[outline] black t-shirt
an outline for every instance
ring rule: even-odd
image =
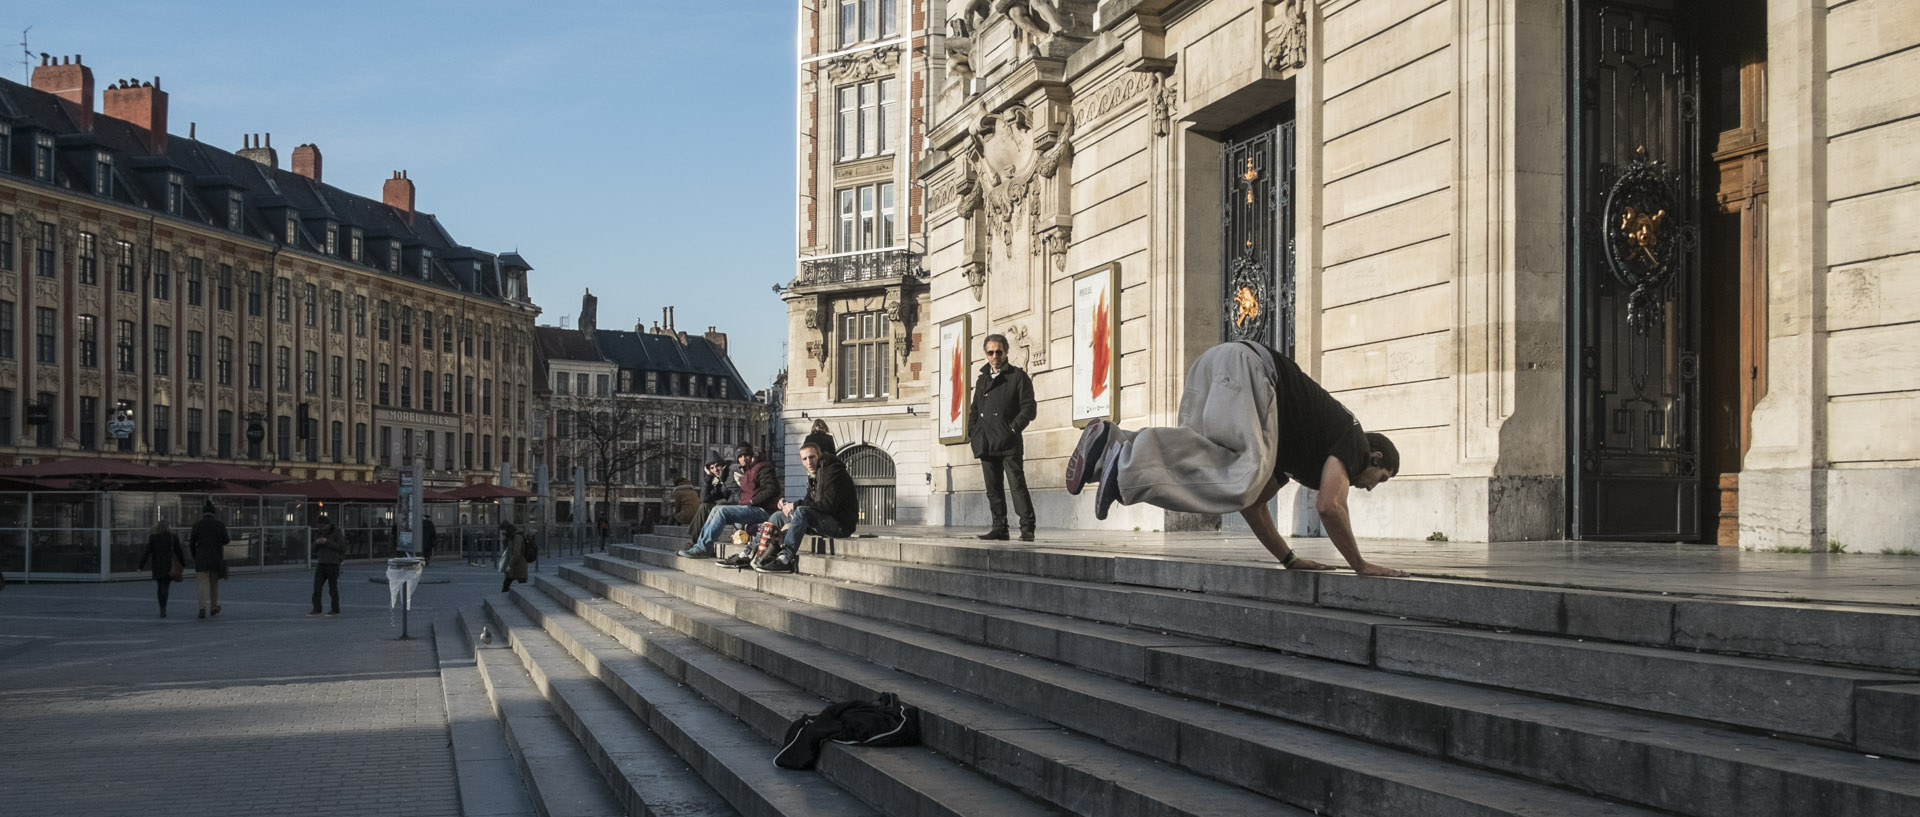
[[[1268,347],[1276,372],[1276,409],[1279,430],[1275,474],[1283,486],[1289,477],[1308,488],[1319,490],[1326,459],[1330,456],[1337,458],[1345,466],[1350,483],[1358,478],[1370,459],[1370,449],[1364,430],[1353,414],[1316,382],[1305,374],[1294,361]]]

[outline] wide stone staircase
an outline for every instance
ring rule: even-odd
[[[759,574],[674,555],[685,539],[670,530],[534,577],[476,611],[496,635],[477,663],[541,813],[703,815],[1309,815],[1365,816],[1628,815],[1920,817],[1920,609],[1797,604],[1427,579],[1389,580],[1282,571],[1277,566],[941,540],[840,539],[834,556],[802,554],[800,574]],[[869,699],[891,690],[919,709],[924,744],[906,749],[827,745],[814,772],[783,771],[771,763],[789,721],[839,700]]]

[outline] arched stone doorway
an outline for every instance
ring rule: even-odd
[[[860,503],[860,525],[895,525],[896,507],[896,470],[893,460],[883,451],[871,445],[861,445],[842,451],[840,457],[852,477]]]

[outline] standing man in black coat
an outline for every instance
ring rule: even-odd
[[[982,366],[974,389],[971,449],[981,463],[992,519],[992,530],[977,537],[986,540],[1009,540],[1006,501],[1003,482],[1011,482],[1014,508],[1020,518],[1022,541],[1033,541],[1036,523],[1024,472],[1022,432],[1036,417],[1036,405],[1031,379],[1023,370],[1008,361],[1008,341],[1004,335],[996,333],[987,336],[983,346],[988,362]]]

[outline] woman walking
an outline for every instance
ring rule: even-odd
[[[151,530],[145,551],[137,568],[151,566],[151,576],[156,583],[160,617],[166,617],[171,582],[180,580],[182,570],[187,560],[181,541],[164,520],[158,520]]]
[[[525,538],[511,522],[502,522],[500,526],[504,551],[500,568],[503,574],[502,592],[507,592],[513,582],[526,583],[528,578],[527,562],[525,550]]]

